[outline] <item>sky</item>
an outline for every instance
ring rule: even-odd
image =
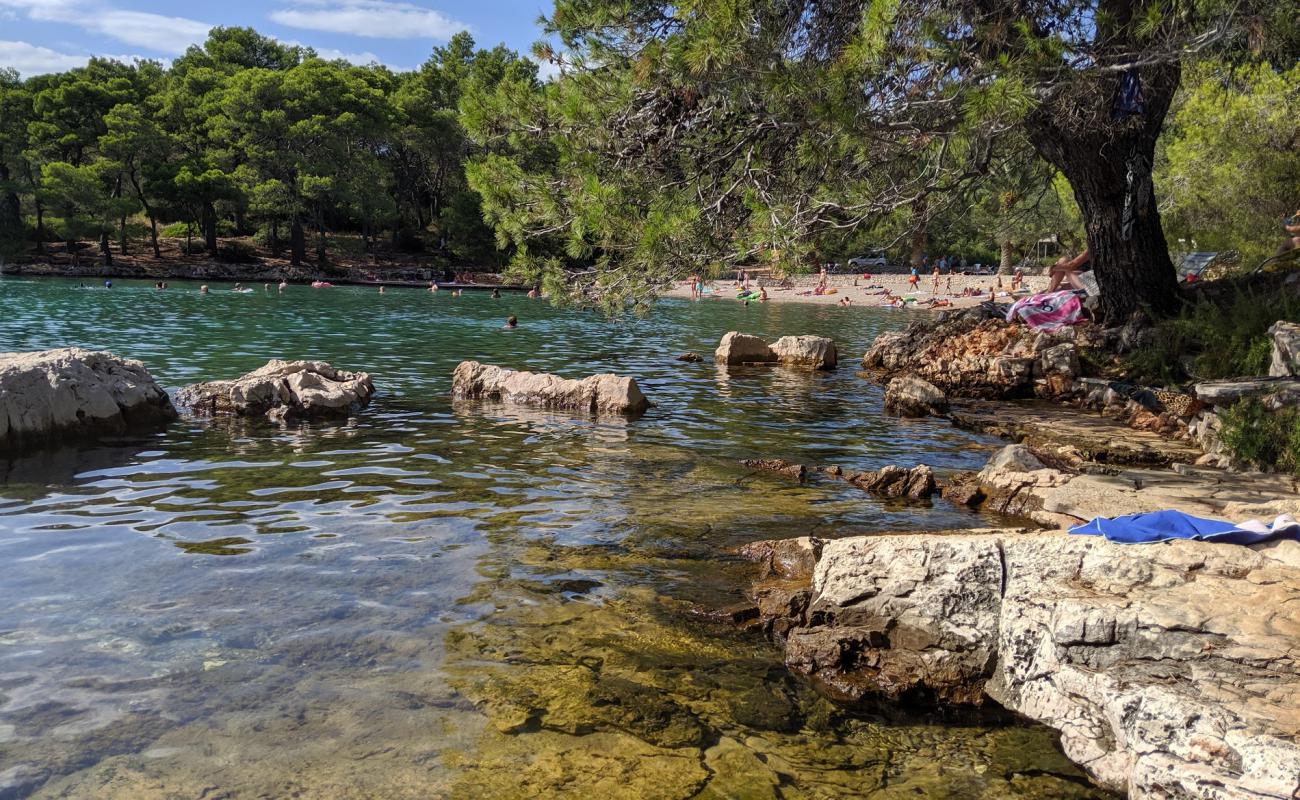
[[[344,58],[358,64],[378,62],[396,69],[413,69],[425,61],[433,48],[463,29],[469,31],[479,46],[488,47],[501,43],[526,55],[541,33],[535,20],[550,9],[550,0],[227,0],[223,2],[171,0],[0,0],[0,66],[16,68],[22,76],[61,71],[85,64],[91,56],[169,61],[192,44],[202,43],[210,26],[246,26],[287,43],[312,46],[324,58]]]

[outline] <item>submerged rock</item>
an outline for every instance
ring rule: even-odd
[[[845,538],[824,543],[816,564],[809,603],[784,620],[787,663],[837,699],[920,698],[975,705],[988,699],[1060,730],[1063,751],[1105,786],[1138,798],[1195,797],[1290,798],[1300,791],[1300,684],[1295,679],[1300,660],[1294,644],[1300,633],[1300,543],[1281,542],[1255,549],[1190,541],[1141,546],[1117,545],[1095,537],[1001,531],[960,534],[906,534]]]
[[[166,393],[156,382],[141,362],[118,357],[110,353],[76,348],[62,348],[53,350],[0,354],[0,445],[7,449],[21,449],[65,438],[89,438],[122,433],[129,429],[160,425],[176,417],[176,412]]]
[[[689,363],[698,363],[704,360],[701,355],[692,351],[684,353],[676,357],[676,360]]]
[[[265,415],[276,422],[298,417],[311,418],[349,414],[366,406],[375,392],[368,373],[339,370],[324,362],[271,360],[265,366],[232,380],[220,380],[191,385],[177,393],[177,402],[197,414],[252,416]]]
[[[510,404],[582,411],[593,413],[642,414],[650,405],[633,378],[607,374],[594,375],[580,380],[567,379],[551,374],[516,371],[472,361],[464,361],[457,366],[453,374],[452,397],[456,400],[491,400]]]
[[[807,467],[802,464],[794,463],[778,459],[744,459],[740,463],[744,466],[754,469],[776,472],[804,483],[807,476]]]
[[[944,392],[923,379],[912,376],[899,376],[891,380],[887,387],[884,397],[884,408],[888,412],[907,417],[920,417],[945,413],[948,408],[948,400]]]
[[[725,334],[715,352],[715,361],[720,364],[731,366],[747,364],[780,363],[789,366],[816,369],[834,369],[837,364],[837,349],[833,340],[825,337],[807,335],[782,337],[770,345],[759,337],[734,331]]]

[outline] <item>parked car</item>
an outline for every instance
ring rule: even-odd
[[[887,264],[887,260],[884,251],[873,251],[866,255],[850,258],[847,263],[852,268],[884,268]]]

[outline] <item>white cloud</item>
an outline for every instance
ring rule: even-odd
[[[447,40],[456,33],[467,30],[468,26],[434,10],[398,0],[292,0],[292,6],[275,11],[269,16],[273,21],[291,27],[376,38],[429,38],[439,40]]]
[[[94,0],[0,0],[0,8],[21,9],[29,20],[70,25],[133,45],[168,54],[181,54],[189,45],[204,41],[211,26],[195,20],[151,13],[117,9]]]
[[[549,82],[561,76],[562,72],[560,65],[550,60],[540,60],[533,58],[538,67],[538,78],[543,82]]]
[[[0,66],[15,68],[23,77],[34,75],[64,71],[85,65],[90,57],[86,55],[76,55],[63,53],[47,48],[20,41],[0,40]]]

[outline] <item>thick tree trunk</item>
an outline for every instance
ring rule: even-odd
[[[211,252],[215,252],[218,248],[217,223],[217,219],[214,205],[211,201],[204,203],[202,214],[202,225],[205,238],[205,248]]]
[[[326,248],[327,244],[323,210],[318,207],[315,212],[317,232],[318,236],[317,241],[317,259],[319,263],[326,264],[327,256]]]
[[[912,206],[913,228],[910,243],[910,251],[909,264],[914,267],[920,268],[923,264],[928,242],[927,223],[927,199],[923,196]]]
[[[290,236],[291,262],[292,266],[300,266],[305,261],[306,249],[305,234],[301,218],[295,216],[292,222]]]
[[[43,232],[43,205],[37,200],[35,204],[36,212],[35,251],[37,255],[45,255],[46,252],[44,247]]]
[[[103,259],[104,266],[109,267],[113,266],[113,260],[110,247],[109,234],[106,230],[101,232],[100,237],[100,247]]]
[[[1181,74],[1177,64],[1144,68],[1141,73],[1146,112],[1116,121],[1111,120],[1111,93],[1084,91],[1057,97],[1037,109],[1026,122],[1030,140],[1040,154],[1063,173],[1071,185],[1083,217],[1093,267],[1100,289],[1100,317],[1111,322],[1123,322],[1139,309],[1164,316],[1178,311],[1179,301],[1176,274],[1171,263],[1152,188],[1151,169],[1157,139]]]
[[[158,241],[157,224],[156,217],[152,208],[146,198],[141,185],[136,174],[132,171],[130,179],[138,200],[143,208],[150,223],[150,232],[152,249],[155,259],[162,258]]]

